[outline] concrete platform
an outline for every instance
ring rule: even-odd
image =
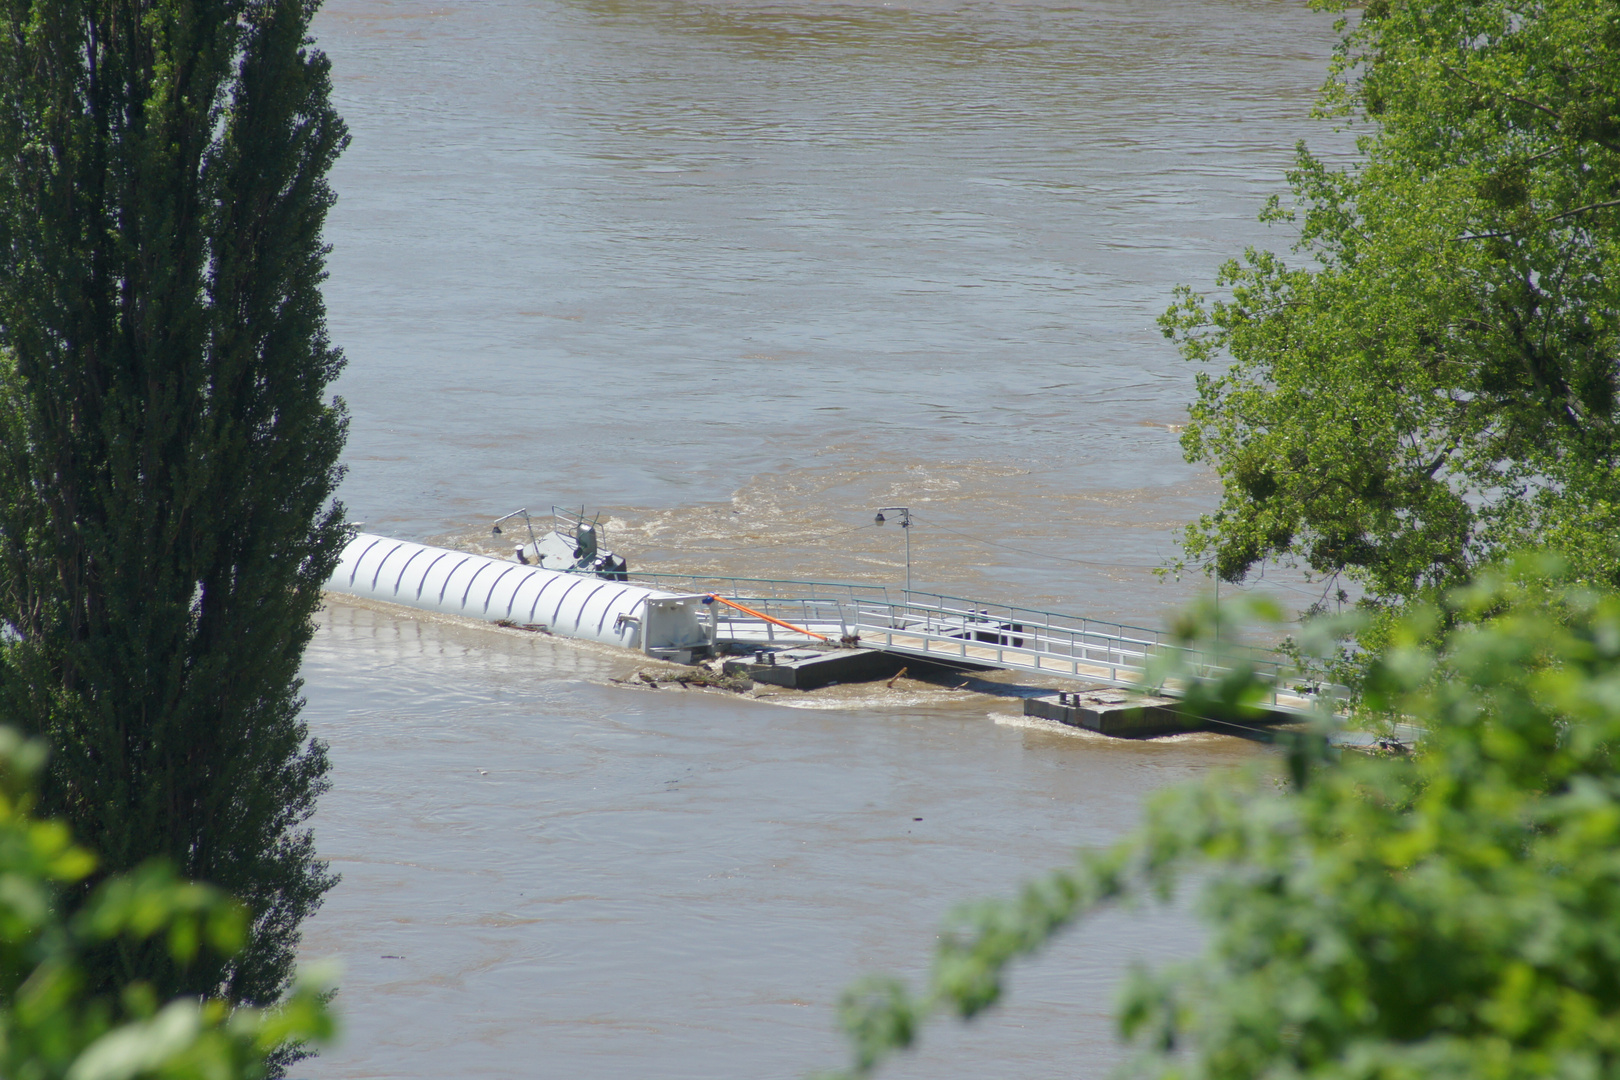
[[[801,647],[762,650],[763,662],[756,656],[726,660],[723,666],[723,674],[747,677],[756,682],[802,690],[815,689],[835,682],[842,683],[862,682],[891,677],[907,663],[904,658],[869,649],[814,649]]]
[[[1209,731],[1267,742],[1274,741],[1277,729],[1299,726],[1307,717],[1291,712],[1260,710],[1238,722],[1216,719],[1187,712],[1184,703],[1174,698],[1148,695],[1112,687],[1093,687],[1071,693],[1065,692],[1024,699],[1024,715],[1041,717],[1117,737],[1142,738],[1199,731]]]
[[[1109,688],[1068,692],[1024,699],[1024,715],[1040,717],[1116,737],[1139,738],[1201,730],[1205,727],[1200,718],[1184,715],[1174,699],[1136,694]]]

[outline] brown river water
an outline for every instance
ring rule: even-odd
[[[336,170],[328,301],[332,334],[351,360],[338,388],[354,413],[342,497],[370,532],[464,544],[488,542],[488,520],[522,505],[579,504],[604,512],[609,543],[639,568],[898,583],[905,574],[903,533],[870,524],[877,506],[912,508],[913,575],[920,587],[1155,625],[1197,588],[1151,572],[1175,555],[1175,529],[1214,504],[1213,478],[1181,461],[1177,437],[1194,376],[1153,325],[1176,282],[1208,283],[1220,262],[1251,244],[1287,245],[1253,220],[1301,138],[1342,154],[1345,141],[1307,114],[1332,43],[1330,20],[1287,0],[846,3],[641,0],[329,0],[315,27],[355,140]],[[307,721],[332,746],[334,784],[315,821],[320,848],[345,879],[307,929],[305,954],[341,960],[344,1041],[297,1071],[311,1077],[796,1077],[843,1060],[833,1012],[839,990],[867,970],[923,971],[943,914],[1124,834],[1151,791],[1264,752],[1220,735],[1129,743],[1026,726],[1015,698],[916,681],[755,698],[620,686],[636,657],[597,647],[333,601],[305,662]],[[892,1077],[1107,1076],[1122,1058],[1109,1017],[1115,986],[1132,963],[1164,963],[1198,949],[1198,925],[1183,907],[1100,917],[1015,974],[1007,1006],[965,1030],[942,1024]],[[1286,599],[1309,602],[1298,578],[1281,578]]]

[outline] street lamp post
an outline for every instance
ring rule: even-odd
[[[492,536],[498,536],[502,534],[501,524],[512,518],[521,516],[527,528],[534,549],[537,563],[540,557],[538,541],[534,533],[533,526],[525,507],[497,519],[492,525]]]
[[[901,516],[900,524],[905,536],[906,546],[906,592],[911,592],[911,554],[909,529],[912,523],[910,509],[905,507],[894,506],[881,508],[877,511],[874,521],[875,525],[882,526],[886,521],[884,511],[898,512]]]

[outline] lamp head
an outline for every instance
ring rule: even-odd
[[[502,535],[502,531],[501,527],[497,524],[492,527],[492,535],[497,536]]]
[[[885,516],[880,509],[877,513],[874,520],[874,525],[882,526],[886,521]]]

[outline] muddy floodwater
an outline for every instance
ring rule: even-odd
[[[1197,585],[1152,573],[1175,555],[1174,530],[1214,505],[1213,478],[1182,461],[1177,441],[1194,377],[1154,326],[1177,282],[1204,283],[1247,244],[1288,245],[1253,221],[1302,139],[1342,155],[1344,140],[1307,115],[1332,42],[1330,20],[1287,0],[1140,3],[581,0],[328,0],[316,26],[354,142],[336,169],[328,302],[352,423],[342,497],[367,531],[461,545],[488,544],[492,517],[556,502],[602,511],[608,543],[636,568],[897,584],[905,575],[904,533],[872,522],[876,507],[911,508],[912,574],[920,587],[1157,626]],[[1014,698],[915,680],[758,697],[628,686],[637,658],[614,650],[333,600],[305,661],[306,720],[331,746],[334,784],[315,821],[320,849],[345,879],[307,929],[305,954],[342,960],[344,1041],[298,1071],[311,1077],[792,1078],[843,1060],[833,1012],[839,990],[864,971],[922,972],[944,913],[1125,834],[1152,790],[1263,754],[1255,745],[1209,734],[1133,743],[1027,726]],[[941,1025],[892,1077],[1105,1077],[1120,1059],[1108,1011],[1123,972],[1195,951],[1200,933],[1185,908],[1101,917],[1016,974],[1007,1007],[964,1031]],[[1284,597],[1310,602],[1303,582],[1281,579]]]

